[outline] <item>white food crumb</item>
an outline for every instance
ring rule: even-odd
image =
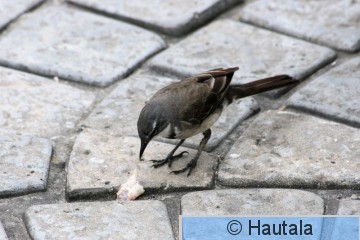
[[[136,179],[137,175],[137,171],[135,169],[129,178],[126,183],[121,184],[119,191],[117,193],[117,200],[120,201],[128,201],[135,200],[138,196],[142,195],[145,191],[143,187],[138,183]]]

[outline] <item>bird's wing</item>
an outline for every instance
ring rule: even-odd
[[[214,80],[211,86],[211,92],[217,94],[220,99],[222,99],[230,84],[235,71],[237,71],[239,67],[236,67],[232,68],[225,68],[227,69],[219,68],[211,70],[208,71],[195,77],[199,78],[198,79],[198,82],[205,82],[209,81],[205,79],[200,77],[205,75],[209,76],[210,75],[212,80],[213,78]]]
[[[180,120],[196,123],[200,123],[210,116],[215,110],[223,101],[226,93],[229,87],[232,77],[234,73],[239,68],[230,68],[226,69],[214,69],[187,79],[183,80],[181,85],[183,85],[181,93],[178,99],[181,103],[180,109],[182,110],[180,115],[182,119]]]

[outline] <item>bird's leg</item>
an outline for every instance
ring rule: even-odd
[[[205,146],[210,138],[211,134],[211,129],[207,129],[207,130],[203,132],[203,134],[204,136],[199,145],[198,150],[194,158],[187,164],[185,168],[176,171],[172,171],[171,173],[178,174],[186,171],[187,169],[188,171],[187,177],[188,176],[189,176],[195,167],[197,163],[197,161],[201,154]]]
[[[168,163],[168,167],[171,167],[172,161],[181,158],[185,153],[189,154],[188,153],[187,151],[184,151],[176,155],[174,155],[175,151],[182,145],[185,140],[186,139],[182,139],[175,147],[167,156],[165,159],[159,160],[149,160],[151,161],[155,164],[151,165],[155,168],[159,167],[167,163]]]

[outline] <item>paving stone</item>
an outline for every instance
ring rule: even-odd
[[[4,229],[1,222],[0,223],[0,239],[3,240],[8,240],[8,238]]]
[[[226,190],[213,190],[188,193],[181,198],[182,215],[186,215],[323,215],[325,207],[323,199],[317,195],[313,193],[305,191],[288,189],[228,189]]]
[[[73,148],[68,165],[67,184],[66,194],[71,198],[83,198],[91,195],[100,196],[112,196],[115,198],[117,190],[121,184],[126,182],[133,172],[137,170],[137,181],[145,188],[145,193],[150,192],[168,192],[176,190],[204,189],[212,186],[214,179],[214,169],[217,163],[216,158],[204,152],[199,159],[196,167],[190,176],[186,178],[186,173],[177,175],[168,173],[172,170],[183,168],[196,152],[195,150],[183,148],[179,148],[179,152],[185,150],[189,152],[189,156],[174,162],[170,170],[167,166],[153,169],[151,159],[163,159],[175,146],[168,144],[154,141],[150,142],[144,154],[144,161],[139,161],[140,139],[133,137],[114,137],[104,133],[94,130],[86,130],[78,136]]]
[[[106,86],[128,74],[149,56],[164,48],[166,44],[159,36],[141,28],[114,20],[61,5],[53,5],[44,7],[23,16],[0,36],[0,64],[49,76],[58,76],[62,78],[99,86]]]
[[[89,202],[40,205],[30,207],[26,212],[25,219],[28,230],[33,239],[45,240],[56,239],[117,239],[174,239],[165,204],[159,201],[145,201],[125,202],[119,203],[114,201],[108,202]]]
[[[278,74],[289,74],[301,80],[312,73],[335,58],[336,54],[335,52],[327,48],[258,28],[242,23],[229,20],[219,20],[200,30],[153,58],[149,63],[152,68],[158,69],[171,72],[181,76],[189,76],[210,69],[220,67],[239,66],[240,70],[235,73],[233,82],[242,83]],[[276,91],[277,95],[282,92]]]
[[[177,80],[159,76],[151,75],[144,73],[138,73],[120,82],[115,90],[98,105],[84,122],[85,126],[103,131],[114,136],[138,136],[137,127],[137,122],[139,114],[145,103],[157,91],[163,87]],[[209,151],[213,149],[222,142],[225,137],[243,120],[253,114],[259,107],[256,101],[252,98],[246,98],[231,105],[225,110],[220,118],[212,128],[213,132],[205,150]],[[187,140],[183,145],[196,149],[201,140],[202,134]],[[177,143],[178,141],[168,140],[160,137],[156,140],[172,143]]]
[[[347,188],[360,189],[360,183],[358,170],[360,166],[360,153],[359,149],[360,143],[360,130],[351,127],[306,115],[287,112],[268,111],[259,115],[233,146],[224,161],[221,163],[218,176],[221,184],[232,186],[275,187]]]
[[[356,0],[341,0],[330,3],[326,1],[288,0],[264,1],[255,1],[247,5],[241,10],[240,19],[243,21],[301,38],[323,44],[341,50],[353,52],[360,49],[360,17],[360,1]]]
[[[360,58],[358,57],[344,63],[334,68],[303,87],[288,100],[289,106],[299,109],[316,113],[326,117],[358,127],[360,127],[360,101],[354,96],[360,96]]]
[[[43,2],[43,0],[15,0],[11,1],[5,0],[1,0],[0,3],[0,29],[4,28],[8,23],[15,19],[24,12],[30,9]]]
[[[53,152],[51,162],[57,166],[60,167],[65,167],[70,155],[74,143],[77,136],[78,135],[72,134],[70,135],[58,135],[54,137],[51,138],[51,139],[53,143]]]
[[[47,178],[52,149],[51,142],[46,139],[14,134],[14,133],[0,129],[0,183],[1,181],[0,190],[0,196],[4,196],[27,193],[37,191],[45,190],[47,185]]]
[[[360,215],[360,200],[356,200],[344,199],[345,200],[340,200],[339,207],[337,214],[340,215]]]
[[[187,0],[185,5],[182,0],[170,0],[164,1],[160,0],[148,1],[137,0],[127,1],[107,0],[103,1],[91,0],[70,0],[70,2],[100,11],[120,19],[124,20],[171,35],[180,36],[206,23],[206,22],[225,10],[238,3],[242,2],[242,0]]]
[[[48,79],[25,73],[5,68],[0,67],[0,128],[17,130],[23,134],[35,135],[44,137],[48,137],[60,134],[66,131],[74,130],[78,121],[82,115],[91,104],[95,98],[94,94],[60,83]]]

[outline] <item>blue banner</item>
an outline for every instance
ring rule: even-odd
[[[251,240],[324,240],[359,240],[359,216],[341,216],[319,217],[311,217],[307,216],[303,217],[257,217],[253,216],[249,217],[205,217],[181,216],[180,235],[181,239],[186,240],[217,240],[228,239]]]

